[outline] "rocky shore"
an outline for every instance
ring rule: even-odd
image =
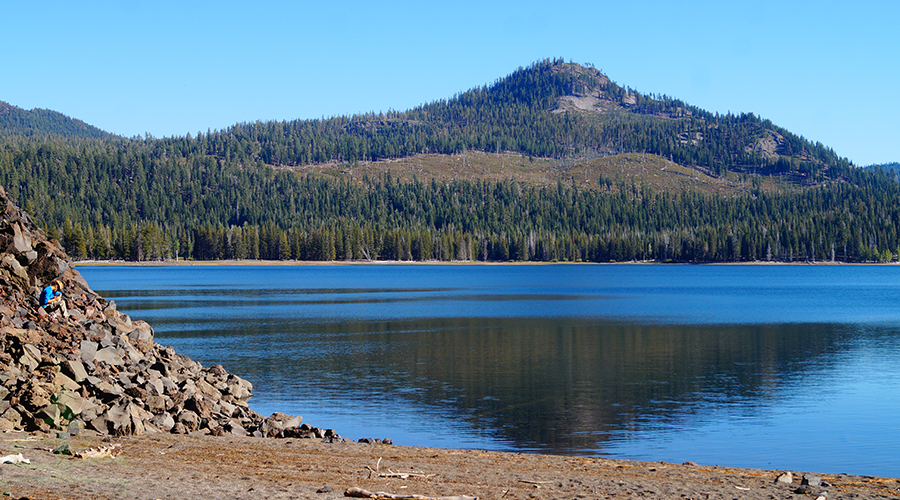
[[[86,428],[104,435],[128,436],[152,433],[198,434],[341,440],[333,430],[320,429],[301,423],[302,417],[278,413],[265,417],[251,410],[247,404],[253,385],[219,366],[206,367],[155,342],[152,327],[144,321],[135,321],[90,289],[57,242],[51,240],[0,190],[0,357],[0,430],[44,431],[61,430],[74,435]],[[41,289],[54,280],[61,280],[70,317],[47,313],[37,302]]]

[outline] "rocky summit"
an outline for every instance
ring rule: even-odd
[[[0,377],[0,430],[79,432],[83,429],[119,436],[158,432],[222,435],[229,434],[265,437],[302,437],[341,440],[335,432],[301,424],[302,417],[276,413],[266,419],[248,407],[252,384],[217,365],[208,368],[154,341],[154,331],[148,323],[136,320],[117,310],[115,303],[97,295],[90,287],[55,240],[48,240],[27,214],[20,210],[0,187]],[[38,304],[40,291],[54,280],[60,280],[69,315],[49,314]]]

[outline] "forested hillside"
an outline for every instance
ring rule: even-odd
[[[891,162],[891,163],[872,165],[871,164],[870,168],[879,169],[896,172],[900,172],[900,162]]]
[[[54,111],[43,109],[24,110],[0,100],[0,136],[38,136],[45,137],[54,135],[62,137],[105,138],[113,137],[112,135],[78,120]]]
[[[694,262],[777,260],[886,261],[900,250],[898,182],[884,170],[858,169],[826,147],[790,133],[755,115],[714,115],[667,96],[651,96],[617,85],[596,69],[546,59],[486,86],[407,111],[312,120],[239,124],[222,131],[164,139],[93,138],[74,134],[4,133],[0,141],[0,183],[76,258],[166,259],[170,258],[459,260],[610,261],[648,260]]]
[[[207,155],[255,157],[268,164],[294,166],[331,162],[351,163],[409,156],[420,153],[455,154],[469,149],[495,152],[510,151],[533,157],[576,158],[631,152],[653,153],[679,164],[701,167],[718,176],[732,170],[769,174],[793,175],[806,183],[849,175],[849,162],[820,143],[812,143],[754,115],[714,115],[667,96],[650,96],[619,86],[594,68],[546,60],[485,86],[407,111],[313,120],[238,124],[220,133],[196,138],[198,147]]]

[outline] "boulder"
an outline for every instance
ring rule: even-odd
[[[33,262],[36,258],[37,254],[34,252],[31,239],[22,226],[20,222],[10,223],[9,227],[13,230],[13,237],[9,247],[9,251],[16,254],[34,253],[35,256],[28,262]]]
[[[163,411],[154,415],[150,422],[158,429],[164,432],[170,432],[175,426],[175,419],[168,413]]]
[[[199,416],[195,412],[187,410],[183,410],[185,411],[180,412],[176,418],[176,423],[182,425],[187,432],[191,432],[199,429],[201,421]]]

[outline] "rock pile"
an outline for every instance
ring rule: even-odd
[[[279,413],[266,418],[250,409],[247,403],[253,386],[247,381],[226,371],[221,365],[206,368],[166,346],[155,343],[149,323],[133,320],[116,309],[115,303],[98,296],[75,269],[59,245],[45,236],[28,215],[18,209],[0,187],[0,367],[0,430],[65,430],[74,434],[86,427],[110,435],[134,435],[151,432],[253,435],[263,437],[311,437],[340,441],[335,431],[319,429],[300,422],[302,418]],[[40,308],[37,296],[43,287],[57,279],[62,281],[70,317],[53,317]]]

